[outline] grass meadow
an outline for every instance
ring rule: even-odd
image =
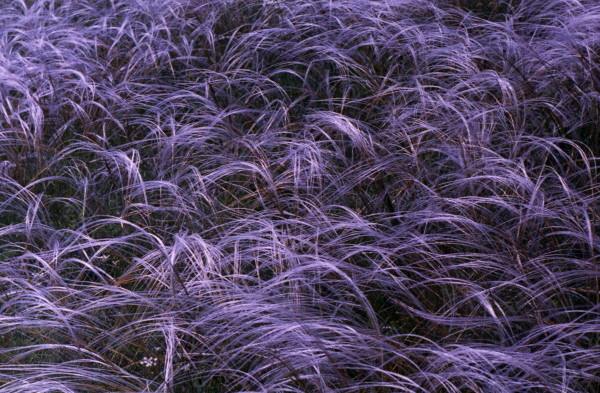
[[[589,0],[0,0],[0,393],[600,393],[600,1]]]

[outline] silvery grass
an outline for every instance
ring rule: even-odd
[[[598,165],[600,150],[600,6],[593,0],[531,0],[487,2],[456,0],[319,1],[273,0],[3,0],[0,12],[0,393],[13,392],[398,392],[589,393],[600,390],[600,195]]]

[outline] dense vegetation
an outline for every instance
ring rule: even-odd
[[[210,392],[310,392],[591,393],[600,391],[600,45],[600,2],[593,0],[381,0],[1,0],[0,5],[0,393]]]

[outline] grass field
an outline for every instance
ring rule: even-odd
[[[250,393],[596,393],[600,391],[600,4],[595,0],[262,0],[0,0],[0,393]]]

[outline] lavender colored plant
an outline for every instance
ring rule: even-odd
[[[0,9],[0,393],[83,393],[292,392],[357,393],[592,393],[600,391],[600,6],[596,0],[307,0],[3,0]]]

